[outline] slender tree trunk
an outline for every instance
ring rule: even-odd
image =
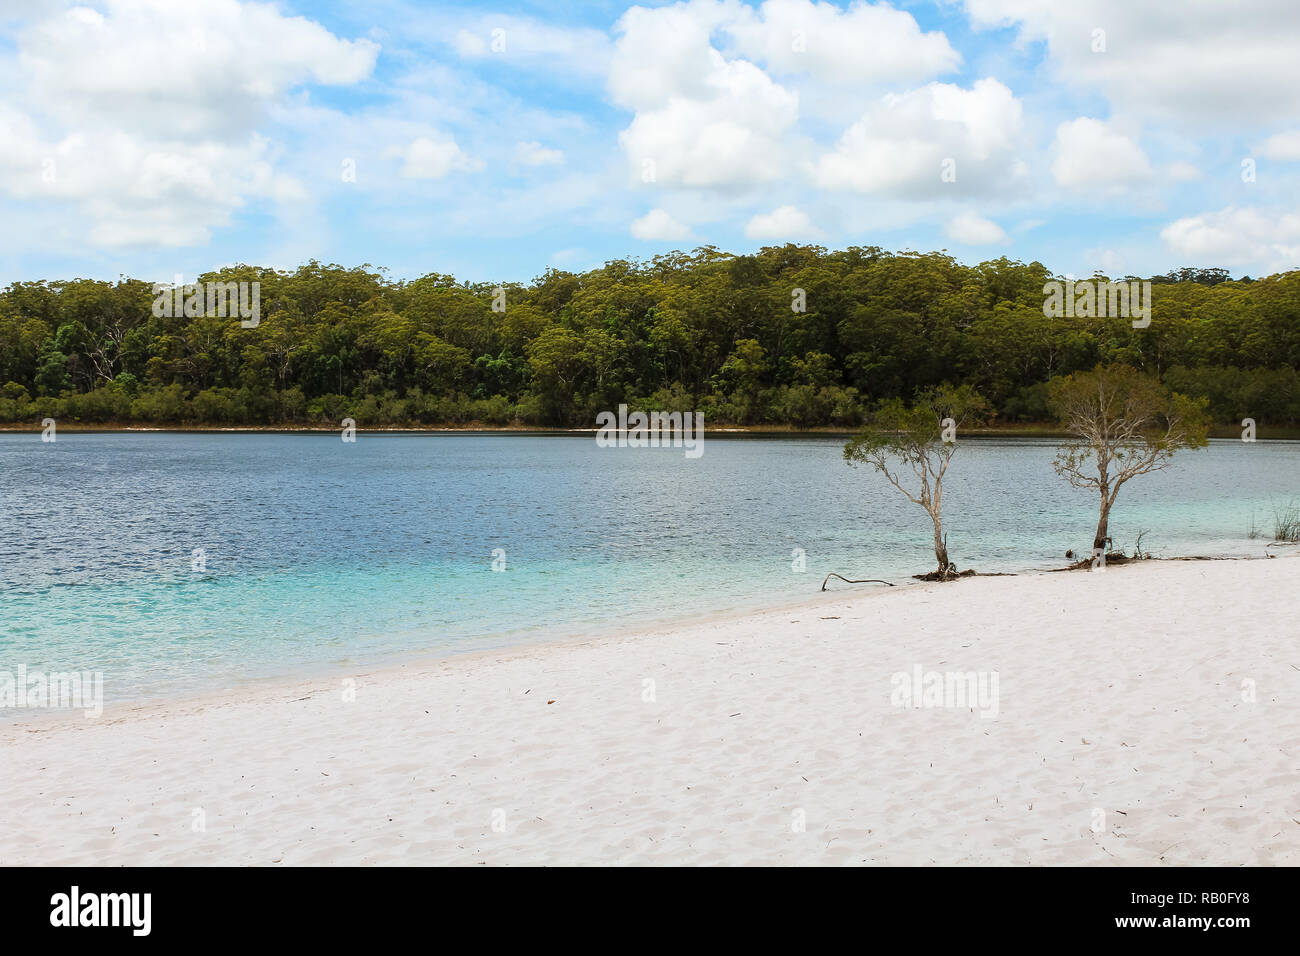
[[[934,548],[935,554],[938,564],[938,569],[941,575],[946,572],[950,564],[939,518],[932,514],[934,529]]]
[[[1100,508],[1099,520],[1093,544],[1093,554],[1105,554],[1108,537],[1108,519],[1112,501],[1107,496],[1103,495]]]

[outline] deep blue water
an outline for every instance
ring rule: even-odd
[[[929,518],[877,475],[844,464],[838,438],[707,439],[703,457],[688,460],[680,449],[598,448],[591,436],[449,435],[360,435],[354,444],[320,434],[63,434],[48,444],[34,434],[0,434],[0,669],[103,670],[107,695],[117,699],[236,684],[244,680],[566,636],[717,610],[783,603],[815,595],[828,571],[898,580],[933,567]],[[1060,566],[1066,549],[1089,549],[1097,504],[1053,474],[1049,440],[971,440],[961,443],[945,488],[950,552],[957,565],[996,572]],[[1262,553],[1265,541],[1246,537],[1252,521],[1271,530],[1272,508],[1296,496],[1300,443],[1216,441],[1161,473],[1136,479],[1123,490],[1110,527],[1117,544],[1128,547],[1145,528],[1144,548],[1161,554]],[[806,572],[791,568],[795,548],[806,553]],[[493,550],[504,550],[505,571],[493,572]]]

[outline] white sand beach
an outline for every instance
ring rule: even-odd
[[[1085,864],[1300,864],[1300,559],[1251,561],[1157,562],[1085,572],[969,579],[946,585],[847,588],[798,607],[590,641],[534,647],[355,675],[355,701],[345,700],[343,676],[184,701],[107,708],[98,720],[71,714],[0,723],[0,864]],[[905,707],[891,703],[892,675],[921,671],[997,673],[997,706]]]

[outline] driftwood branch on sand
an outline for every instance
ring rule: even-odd
[[[890,582],[878,579],[868,579],[854,580],[848,579],[837,573],[830,573],[824,580],[821,590],[826,591],[828,582],[832,576],[850,584],[865,583],[877,583],[892,587],[896,586]]]

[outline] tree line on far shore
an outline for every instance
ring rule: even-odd
[[[591,427],[598,412],[618,407],[702,413],[709,424],[858,427],[893,399],[906,401],[946,384],[977,390],[996,423],[1052,420],[1051,391],[1064,377],[1103,365],[1128,365],[1189,398],[1204,399],[1211,420],[1225,425],[1249,416],[1263,425],[1300,425],[1300,271],[1233,282],[1222,269],[1185,270],[1154,278],[1151,324],[1138,329],[1125,317],[1045,317],[1043,285],[1057,278],[1042,264],[999,259],[967,267],[944,253],[891,253],[878,248],[787,245],[735,256],[709,246],[641,261],[617,260],[580,274],[551,269],[529,284],[467,284],[437,273],[412,281],[392,281],[379,269],[309,263],[290,273],[243,265],[196,277],[199,282],[260,282],[260,323],[247,329],[236,315],[155,316],[153,283],[136,279],[17,282],[0,292],[0,421],[214,425],[335,425],[350,417],[361,427],[482,424]]]

